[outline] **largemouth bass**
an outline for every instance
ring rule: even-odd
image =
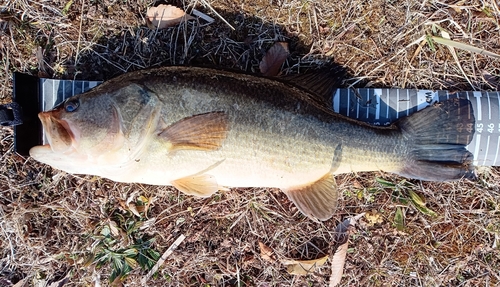
[[[443,181],[474,177],[473,155],[464,148],[472,140],[475,119],[470,101],[463,99],[454,99],[430,106],[387,127],[374,127],[334,113],[331,106],[317,90],[303,88],[299,81],[272,79],[205,68],[181,67],[166,67],[128,73],[106,82],[89,92],[72,97],[50,111],[39,114],[49,144],[31,148],[30,155],[36,160],[72,174],[88,174],[100,176],[119,182],[171,185],[187,194],[207,197],[221,189],[235,187],[280,187],[304,214],[314,219],[326,220],[332,216],[336,208],[338,195],[334,175],[342,173],[380,170],[422,180]]]

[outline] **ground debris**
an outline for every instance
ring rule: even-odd
[[[146,21],[148,26],[152,29],[162,29],[171,27],[177,25],[183,21],[187,21],[195,18],[186,13],[181,9],[177,7],[170,5],[161,4],[161,5],[154,7],[150,7],[147,12],[147,16]]]
[[[13,128],[1,128],[0,134],[0,281],[29,285],[35,275],[48,279],[59,270],[72,267],[67,286],[107,286],[111,269],[107,267],[91,270],[83,264],[86,253],[92,249],[94,230],[108,221],[108,213],[114,212],[122,222],[143,220],[138,232],[153,237],[155,250],[165,250],[183,233],[187,238],[148,281],[153,286],[328,286],[331,269],[326,264],[305,276],[289,275],[279,258],[302,258],[309,260],[325,257],[335,237],[336,219],[366,211],[377,218],[364,218],[350,238],[341,286],[498,286],[500,282],[500,234],[498,230],[500,202],[500,169],[495,167],[479,174],[477,182],[460,181],[443,183],[411,181],[418,197],[413,200],[399,189],[402,178],[380,172],[337,175],[336,179],[342,195],[335,218],[321,224],[312,222],[301,216],[285,195],[276,190],[247,188],[221,192],[207,199],[188,198],[170,187],[118,183],[92,176],[74,176],[62,173],[18,155],[13,150]],[[3,104],[12,100],[12,72],[20,72],[60,79],[106,80],[126,72],[155,66],[174,65],[213,66],[259,74],[261,59],[276,42],[288,42],[290,53],[280,67],[282,73],[295,74],[333,60],[347,68],[346,86],[399,87],[458,90],[497,90],[500,73],[500,59],[455,48],[459,64],[445,45],[424,40],[430,36],[441,36],[432,27],[436,22],[456,41],[496,53],[500,52],[499,11],[495,1],[446,3],[442,1],[279,1],[169,1],[186,11],[198,11],[209,17],[181,22],[167,29],[151,29],[144,25],[149,1],[72,1],[21,1],[4,1],[0,14],[0,98]],[[139,286],[147,271],[134,269],[124,281],[125,286]],[[272,263],[263,259],[258,241],[270,247],[276,260]],[[314,236],[326,245],[312,251],[313,244],[306,245]],[[136,192],[147,199],[126,203],[127,196]],[[374,183],[374,177],[383,177],[392,187]],[[128,235],[122,231],[119,236],[124,244]],[[404,220],[399,220],[398,210],[403,210]]]
[[[266,53],[262,59],[259,65],[260,71],[264,76],[276,76],[279,74],[281,67],[289,54],[288,43],[284,42],[276,42]]]

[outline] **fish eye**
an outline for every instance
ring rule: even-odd
[[[64,104],[64,108],[66,112],[73,112],[77,110],[79,106],[79,100],[77,99],[73,99],[66,101]]]

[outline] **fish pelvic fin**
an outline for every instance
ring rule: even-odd
[[[213,194],[219,190],[219,185],[218,185],[215,177],[211,175],[205,174],[199,174],[195,175],[189,176],[172,181],[172,185],[182,192],[186,194],[201,197],[209,197]]]
[[[319,220],[324,221],[330,219],[335,211],[337,206],[338,192],[336,182],[334,175],[329,173],[320,179],[309,185],[292,188],[284,190],[285,193],[291,201],[293,201],[300,211],[305,215],[315,221]]]
[[[168,142],[170,151],[185,149],[203,150],[206,151],[215,150],[220,148],[227,135],[229,128],[229,122],[227,114],[223,112],[211,112],[207,113],[196,115],[179,120],[181,121],[176,122],[159,132],[158,136],[164,139]]]
[[[431,181],[442,181],[457,180],[462,178],[475,179],[475,170],[473,164],[473,155],[465,148],[471,141],[475,131],[475,119],[471,102],[466,99],[455,98],[443,102],[437,103],[397,122],[403,134],[409,142],[408,157],[403,167],[397,174],[407,177]]]

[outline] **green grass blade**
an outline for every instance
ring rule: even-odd
[[[395,225],[398,231],[403,231],[405,227],[404,224],[404,215],[401,207],[397,207],[396,213],[394,219]]]
[[[413,204],[418,210],[424,214],[432,216],[437,216],[437,214],[432,210],[426,207],[425,201],[416,193],[414,191],[410,190],[409,192],[410,194],[410,198]]]

